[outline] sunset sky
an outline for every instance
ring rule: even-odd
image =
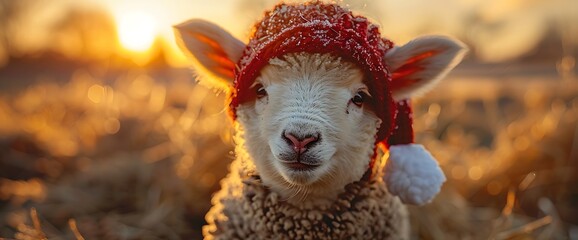
[[[561,24],[556,21],[571,21],[578,22],[578,1],[564,0],[543,1],[539,0],[528,1],[518,0],[450,0],[430,1],[426,0],[392,1],[360,0],[356,1],[338,1],[343,4],[347,4],[354,10],[360,12],[382,25],[382,33],[396,42],[406,42],[417,35],[425,33],[435,33],[461,36],[473,34],[478,41],[486,43],[476,48],[481,57],[490,61],[498,61],[511,58],[532,49],[548,30],[548,24]],[[156,1],[152,0],[139,1],[131,0],[120,1],[110,0],[90,0],[108,7],[117,21],[135,13],[149,15],[153,23],[154,31],[173,42],[171,26],[190,18],[202,18],[216,22],[240,38],[245,39],[251,23],[259,17],[260,8],[269,8],[277,1],[223,0],[218,1],[184,0]],[[469,29],[465,20],[472,19],[474,15],[486,26],[471,26],[475,29]],[[254,10],[244,12],[245,8]],[[246,6],[254,3],[254,7]],[[577,31],[576,26],[570,26]]]
[[[481,60],[494,62],[512,59],[536,47],[537,43],[547,34],[560,34],[576,49],[578,42],[578,0],[441,0],[437,1],[423,0],[388,1],[366,0],[343,0],[337,1],[366,16],[381,25],[383,35],[399,44],[404,43],[419,35],[430,34],[441,34],[454,36],[469,44]],[[170,62],[181,66],[186,64],[185,58],[177,51],[172,30],[172,26],[192,18],[201,18],[217,23],[245,42],[252,23],[259,19],[263,11],[272,7],[278,1],[270,0],[220,0],[216,1],[196,0],[81,0],[56,0],[47,7],[32,8],[26,22],[40,31],[46,26],[50,18],[58,18],[62,13],[61,9],[68,5],[100,8],[112,16],[115,22],[121,45],[127,51],[137,53],[147,51],[157,37],[163,39],[171,49],[168,54]],[[43,39],[40,33],[37,37],[33,31],[26,31],[17,44],[34,46]]]

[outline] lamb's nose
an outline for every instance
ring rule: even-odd
[[[296,153],[300,154],[304,152],[316,142],[318,141],[319,135],[307,135],[303,137],[299,136],[294,135],[296,134],[285,132],[283,134],[284,139],[291,145],[293,149]]]

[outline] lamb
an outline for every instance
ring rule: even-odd
[[[231,165],[231,172],[222,182],[222,188],[212,199],[213,208],[205,215],[208,225],[202,229],[206,239],[345,239],[409,239],[409,224],[405,204],[426,204],[438,193],[445,178],[435,159],[420,145],[413,143],[412,115],[409,98],[430,89],[461,61],[467,49],[459,41],[439,36],[420,37],[402,46],[397,46],[381,36],[378,27],[367,20],[338,5],[316,1],[302,4],[279,4],[255,25],[250,41],[246,45],[215,24],[199,19],[190,20],[175,27],[179,46],[188,55],[201,82],[227,92],[229,113],[236,129],[236,158]]]

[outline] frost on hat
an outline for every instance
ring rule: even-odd
[[[414,144],[412,122],[411,108],[407,99],[415,88],[424,89],[434,84],[461,60],[465,51],[463,46],[450,39],[438,37],[426,38],[410,42],[402,47],[394,47],[392,42],[381,37],[378,27],[363,17],[354,15],[350,11],[335,4],[327,4],[318,1],[299,5],[279,4],[271,11],[266,12],[264,18],[255,25],[250,39],[234,71],[234,85],[230,92],[230,101],[229,108],[232,118],[236,119],[236,108],[241,104],[256,99],[255,92],[250,90],[261,69],[273,58],[282,57],[286,54],[299,52],[320,53],[330,53],[357,64],[365,73],[365,82],[372,97],[373,111],[382,121],[376,136],[376,146],[386,146],[390,152],[385,171],[385,180],[391,193],[400,197],[405,203],[422,204],[429,202],[438,193],[445,178],[435,159],[420,145]],[[369,168],[373,167],[374,159],[372,159]],[[409,44],[411,48],[403,48]]]

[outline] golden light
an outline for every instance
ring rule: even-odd
[[[118,30],[119,40],[123,47],[129,50],[140,52],[148,50],[153,43],[157,34],[156,23],[155,19],[148,13],[137,11],[124,13],[117,17]]]

